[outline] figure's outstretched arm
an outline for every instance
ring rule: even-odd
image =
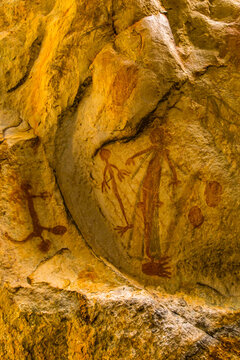
[[[56,235],[62,235],[66,233],[67,229],[66,227],[61,225],[58,225],[54,227],[49,228],[51,227],[42,227],[42,229],[50,232]]]
[[[130,165],[133,164],[134,166],[134,158],[135,158],[144,154],[151,151],[156,147],[153,146],[151,146],[146,149],[138,152],[134,155],[131,157],[127,159],[126,164],[126,165]]]
[[[41,198],[46,199],[46,198],[51,196],[51,194],[45,191],[40,193],[41,194],[36,195],[31,194],[32,186],[30,184],[26,183],[22,183],[21,186],[22,191],[24,192],[27,198]]]
[[[169,150],[165,150],[165,156],[171,170],[173,175],[173,179],[172,184],[177,185],[181,182],[178,180],[176,170],[170,158],[169,154]]]
[[[45,191],[46,192],[43,192],[37,195],[29,195],[33,198],[40,198],[45,199],[52,196],[51,194]]]

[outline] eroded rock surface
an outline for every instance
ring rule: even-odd
[[[239,219],[240,211],[239,156],[240,6],[239,1],[131,0],[102,1],[90,0],[14,1],[2,0],[0,7],[0,207],[1,339],[0,356],[6,359],[240,359],[239,306],[240,291],[239,274],[240,262]]]

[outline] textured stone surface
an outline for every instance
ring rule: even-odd
[[[240,296],[239,275],[240,263],[239,220],[240,211],[239,158],[240,6],[238,1],[135,0],[98,1],[73,0],[17,1],[1,0],[0,9],[0,272],[1,279],[0,324],[0,354],[3,359],[240,359],[239,300]]]

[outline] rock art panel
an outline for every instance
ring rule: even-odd
[[[209,1],[187,0],[41,0],[2,0],[0,6],[0,337],[0,358],[25,360],[30,357],[50,360],[58,358],[91,359],[216,359],[239,358],[240,254],[239,231],[240,201],[240,127],[239,20],[240,6],[238,0],[213,0]]]
[[[239,299],[239,225],[239,125],[239,56],[238,52],[239,18],[239,5],[233,0],[208,2],[166,0],[161,3],[154,0],[130,0],[80,2],[76,0],[24,4],[20,0],[13,3],[3,0],[0,10],[1,21],[7,15],[8,20],[2,22],[1,53],[0,155],[3,178],[7,179],[10,164],[18,176],[11,184],[14,188],[20,183],[24,213],[18,220],[4,200],[2,214],[11,214],[3,216],[3,231],[4,245],[17,252],[30,251],[33,242],[28,240],[39,237],[41,250],[36,256],[52,256],[56,245],[70,237],[61,217],[59,221],[51,215],[51,225],[44,227],[44,207],[49,208],[53,202],[37,196],[51,184],[56,182],[68,213],[93,251],[128,276],[143,284],[159,287],[172,293],[192,288],[214,293],[223,298]],[[27,145],[37,136],[41,139],[42,152],[37,158],[38,164],[47,164],[53,180],[37,185],[44,167],[38,172],[32,160],[25,163],[34,168],[32,175],[24,165],[25,152],[16,158],[15,151],[25,148],[34,157]],[[19,238],[9,222],[13,221],[21,227]],[[17,12],[14,19],[9,15],[13,7]],[[27,245],[11,247],[17,241]],[[3,197],[10,193],[3,186]],[[45,236],[51,237],[51,247]],[[53,207],[59,208],[56,198]],[[15,210],[20,213],[19,205]]]
[[[63,164],[72,159],[68,167],[68,178],[65,178],[65,169],[58,164],[58,175],[63,192],[67,192],[70,199],[68,203],[75,215],[81,229],[85,229],[84,236],[88,238],[89,230],[98,253],[104,256],[124,272],[147,284],[161,285],[167,290],[184,288],[184,279],[188,278],[190,282],[199,282],[214,287],[217,291],[226,294],[225,285],[227,280],[220,280],[221,266],[215,268],[219,282],[212,278],[211,272],[205,270],[215,263],[214,247],[211,234],[218,231],[222,216],[227,216],[227,209],[232,208],[231,201],[235,202],[233,193],[224,190],[224,200],[222,194],[223,184],[212,184],[209,178],[221,178],[225,184],[230,181],[230,174],[226,170],[228,161],[213,144],[215,133],[209,130],[210,123],[216,121],[219,112],[216,111],[214,97],[205,99],[205,103],[197,102],[186,84],[184,97],[180,95],[177,88],[172,99],[160,105],[148,119],[143,121],[147,125],[135,136],[127,135],[119,136],[117,118],[116,125],[118,136],[114,139],[114,131],[107,142],[99,143],[99,149],[84,149],[84,143],[80,137],[83,120],[81,109],[86,112],[86,103],[90,102],[88,93],[79,108],[79,116],[68,122],[67,128],[77,129],[73,136],[73,140],[63,151],[60,160]],[[220,232],[217,240],[220,253],[231,252],[232,244],[227,242],[228,231],[226,227],[221,230],[225,235],[225,240],[220,239]],[[81,204],[81,216],[74,197],[71,193],[72,189],[76,189],[77,199],[84,199]],[[237,279],[236,277],[230,290],[236,293]],[[85,150],[86,158],[84,166],[79,160]],[[66,136],[65,130],[60,131],[59,140]],[[224,115],[227,108],[222,106],[220,110]],[[88,213],[88,221],[84,221],[84,213]],[[217,213],[210,213],[213,207],[217,208]],[[224,215],[219,206],[225,206]],[[90,188],[86,192],[86,182]],[[233,220],[231,226],[237,226]],[[233,242],[237,245],[237,236]],[[235,182],[236,192],[239,187]]]

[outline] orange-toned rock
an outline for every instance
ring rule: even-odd
[[[159,359],[233,359],[238,358],[240,289],[239,279],[240,153],[240,91],[239,58],[240,5],[238,0],[163,0],[41,0],[0,0],[0,318],[0,359],[38,360]]]

